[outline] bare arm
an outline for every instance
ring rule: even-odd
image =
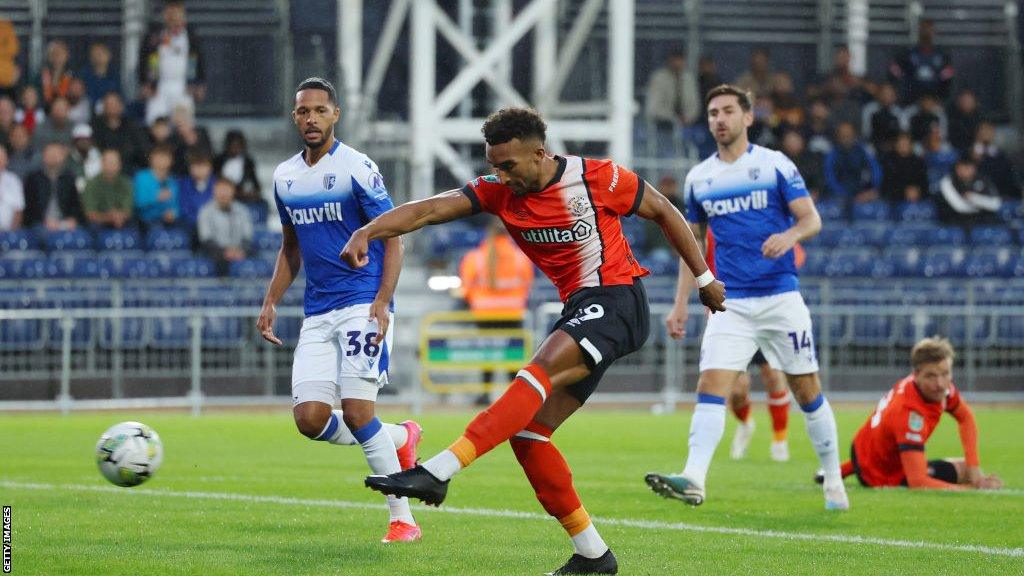
[[[297,238],[293,227],[285,225],[283,229],[282,244],[278,254],[273,275],[267,289],[263,303],[260,315],[257,321],[257,327],[264,339],[274,344],[281,345],[282,341],[273,334],[273,323],[276,317],[276,305],[293,282],[297,275],[301,266],[301,255]]]
[[[790,228],[783,232],[771,235],[762,245],[762,253],[766,258],[777,259],[792,249],[796,243],[812,237],[819,233],[822,225],[820,217],[810,197],[803,197],[791,201],[788,206],[795,219],[794,223]]]
[[[381,281],[376,297],[370,308],[370,316],[377,322],[378,328],[377,335],[374,340],[374,344],[379,344],[384,338],[390,324],[389,307],[396,288],[403,260],[404,251],[403,240],[399,237],[394,237],[384,240],[385,245]]]
[[[354,233],[342,251],[340,257],[351,266],[356,268],[365,266],[368,262],[368,242],[375,239],[392,238],[418,229],[428,225],[441,223],[471,215],[473,211],[473,204],[461,190],[456,189],[441,193],[426,199],[405,203],[377,217]]]

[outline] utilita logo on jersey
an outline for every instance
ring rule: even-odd
[[[521,237],[528,242],[535,243],[571,243],[586,239],[590,236],[593,231],[593,226],[584,221],[580,220],[575,222],[570,228],[558,228],[554,227],[546,228],[534,228],[521,231]]]
[[[756,190],[745,196],[740,196],[731,198],[716,200],[705,200],[701,203],[704,210],[708,216],[719,216],[752,210],[766,209],[768,206],[768,190]]]
[[[325,202],[322,207],[307,208],[287,209],[288,213],[293,225],[309,224],[327,221],[342,221],[342,202]]]

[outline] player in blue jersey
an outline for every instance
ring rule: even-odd
[[[283,229],[282,244],[257,324],[263,338],[278,346],[283,343],[274,334],[275,307],[297,275],[302,262],[306,265],[305,316],[294,354],[292,376],[293,415],[298,430],[310,439],[345,445],[360,444],[373,473],[390,474],[414,466],[421,429],[414,421],[385,425],[375,415],[375,402],[379,388],[387,384],[392,337],[388,329],[393,319],[393,296],[402,263],[402,244],[399,237],[371,243],[372,264],[361,268],[350,267],[338,257],[354,230],[394,207],[376,165],[365,155],[336,140],[333,127],[341,116],[334,87],[322,78],[308,78],[298,86],[292,116],[305,145],[304,150],[278,166],[274,173],[275,198]],[[420,540],[421,531],[412,516],[407,499],[387,496],[391,519],[384,542]],[[340,395],[342,410],[332,410]]]
[[[709,225],[715,239],[714,256],[717,276],[729,287],[727,311],[709,316],[701,345],[697,402],[691,422],[687,462],[681,474],[647,474],[646,481],[656,493],[698,505],[705,500],[706,474],[714,452],[723,435],[725,423],[725,399],[759,347],[778,362],[797,401],[805,415],[808,433],[824,473],[825,508],[845,511],[849,506],[840,471],[836,425],[833,412],[821,392],[810,314],[800,294],[794,258],[794,244],[819,233],[822,223],[796,166],[781,153],[748,143],[747,129],[754,121],[750,94],[730,84],[711,89],[706,100],[709,126],[717,145],[717,153],[690,170],[685,182],[687,217],[698,238],[706,236],[700,228]],[[666,321],[670,333],[680,333],[687,319],[687,303],[695,282],[687,267],[681,266],[679,274],[675,304]]]

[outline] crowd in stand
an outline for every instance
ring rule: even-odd
[[[100,41],[89,45],[86,62],[73,62],[66,42],[55,38],[48,43],[42,68],[23,75],[18,64],[18,41],[10,24],[0,25],[0,233],[24,229],[38,236],[69,230],[137,229],[142,235],[158,228],[184,229],[192,235],[194,248],[222,264],[245,258],[255,229],[265,222],[268,210],[243,133],[229,130],[221,147],[215,147],[206,130],[194,122],[195,103],[205,96],[204,66],[200,40],[186,20],[184,4],[179,1],[165,2],[162,25],[155,26],[143,42],[138,73],[139,98],[127,99],[109,47]]]
[[[887,204],[890,213],[914,212],[935,213],[941,222],[967,227],[1003,223],[1009,207],[1020,206],[1023,184],[1012,162],[996,142],[996,126],[972,90],[964,88],[954,91],[955,71],[947,54],[935,45],[933,23],[922,21],[918,43],[891,60],[886,79],[865,78],[852,72],[850,52],[845,48],[836,49],[832,71],[798,92],[789,74],[773,69],[769,52],[759,48],[752,52],[748,70],[731,81],[753,93],[755,103],[751,142],[784,151],[797,164],[815,200],[840,204],[842,213],[851,215],[858,205]],[[714,143],[704,129],[703,104],[695,96],[722,81],[717,73],[714,60],[703,56],[696,74],[686,69],[686,57],[677,51],[649,80],[645,113],[649,124],[661,138],[683,135],[698,147],[702,158],[714,152]],[[673,189],[676,181],[662,183]]]

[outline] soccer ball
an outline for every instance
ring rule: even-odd
[[[163,453],[162,444],[158,434],[151,428],[141,423],[128,421],[117,424],[104,431],[96,446],[96,457],[99,468],[104,477],[115,485],[126,487],[139,485],[154,475],[162,463]]]

